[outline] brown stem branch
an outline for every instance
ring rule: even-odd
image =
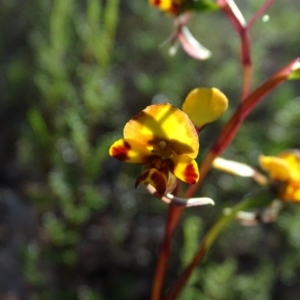
[[[165,275],[167,267],[168,259],[170,255],[172,238],[174,232],[178,222],[183,212],[185,207],[179,206],[175,206],[170,203],[168,210],[167,221],[162,245],[160,250],[156,269],[154,279],[152,290],[151,300],[160,300],[162,296],[162,292]]]

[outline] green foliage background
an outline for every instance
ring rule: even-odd
[[[173,19],[151,8],[146,1],[84,0],[0,0],[0,35],[1,140],[1,191],[9,190],[21,197],[31,210],[34,227],[17,249],[25,291],[22,295],[13,287],[0,288],[4,298],[11,291],[21,299],[145,299],[149,297],[153,273],[165,222],[166,206],[145,193],[142,188],[134,189],[134,182],[141,169],[137,166],[122,164],[108,157],[110,143],[122,136],[122,128],[129,118],[151,103],[167,101],[179,107],[189,91],[198,86],[220,88],[230,99],[230,110],[217,122],[207,127],[201,135],[200,161],[216,138],[220,129],[238,102],[242,78],[239,60],[239,40],[225,16],[220,11],[195,15],[188,26],[196,38],[214,54],[208,61],[195,61],[179,49],[175,56],[169,56],[167,40],[173,29]],[[275,223],[244,227],[236,222],[227,228],[211,251],[202,267],[195,271],[180,299],[231,300],[298,299],[300,283],[300,210],[297,205],[287,204]],[[300,93],[299,82],[286,82],[269,95],[248,118],[224,157],[258,166],[257,158],[259,154],[275,155],[284,149],[299,148]],[[241,200],[245,194],[259,189],[252,181],[212,171],[197,194],[213,198],[217,206],[188,209],[175,237],[167,280],[167,287],[173,282],[179,272],[193,255],[204,233],[220,215],[223,208]],[[267,13],[270,18],[268,22],[258,21],[251,32],[253,45],[254,87],[299,55],[300,45],[298,40],[300,7],[297,0],[287,2],[278,0]],[[237,3],[248,20],[264,1],[239,1]]]

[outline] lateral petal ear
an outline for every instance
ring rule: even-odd
[[[190,118],[196,127],[199,128],[203,127],[205,124],[210,123],[216,120],[221,117],[223,113],[227,110],[228,105],[228,101],[225,95],[221,91],[216,88],[196,88],[189,93],[186,98],[183,104],[182,109]]]
[[[134,140],[130,139],[121,139],[117,141],[110,147],[109,152],[109,154],[113,157],[125,162],[129,163],[146,164],[153,158],[154,154],[143,145],[142,145]]]
[[[198,168],[197,162],[186,155],[178,155],[180,156],[176,156],[172,159],[173,165],[174,166],[171,166],[170,170],[175,176],[181,180],[190,184],[194,184],[199,180],[200,176]]]
[[[152,169],[147,169],[140,175],[136,181],[135,186],[136,188],[139,184],[144,183],[148,183],[154,187],[160,195],[164,195],[166,191],[168,180],[168,175],[163,172],[161,172],[154,168],[150,168]]]

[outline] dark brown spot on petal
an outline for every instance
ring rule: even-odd
[[[158,171],[154,173],[153,173],[150,178],[153,181],[154,185],[155,188],[160,195],[164,195],[164,194],[166,190],[166,182],[164,176]]]
[[[171,140],[169,141],[172,146],[173,151],[178,155],[185,154],[189,154],[194,152],[194,149],[189,145],[180,141],[176,140]]]
[[[123,141],[123,144],[126,149],[130,150],[131,149],[131,145],[126,141]]]
[[[190,165],[187,165],[183,173],[184,179],[184,181],[191,184],[195,184],[196,183],[198,179],[198,175],[197,171],[194,166],[193,164],[188,164]]]
[[[175,167],[174,163],[171,159],[167,159],[169,160],[166,160],[168,165],[168,167],[171,173],[174,173],[174,169]]]
[[[169,11],[174,14],[178,13],[180,9],[180,5],[177,5],[173,3],[172,6]]]
[[[155,0],[154,3],[154,5],[159,6],[161,4],[161,0]]]
[[[116,146],[112,148],[111,152],[111,156],[112,156],[122,161],[125,161],[129,159],[128,151],[129,149],[125,146],[123,146],[119,145],[121,146]]]
[[[138,114],[131,118],[131,121],[135,120],[133,121],[138,121],[139,123],[139,119],[142,118],[143,118],[147,115],[146,112],[142,111],[138,113]]]
[[[147,141],[147,145],[152,146],[150,145],[154,145],[157,141],[156,139],[152,139]]]
[[[151,169],[148,169],[142,173],[137,179],[135,183],[135,188],[142,182],[146,180],[148,176]]]

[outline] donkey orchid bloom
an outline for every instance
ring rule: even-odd
[[[278,157],[272,156],[260,156],[259,159],[260,166],[269,173],[271,181],[275,183],[277,188],[278,197],[282,200],[287,201],[300,202],[300,150],[287,150],[279,155]]]
[[[147,107],[131,119],[124,127],[124,138],[117,141],[110,147],[109,154],[113,157],[125,162],[145,165],[145,169],[136,181],[136,187],[141,183],[147,183],[151,185],[162,195],[166,193],[170,182],[174,181],[174,175],[181,180],[194,185],[199,180],[199,173],[197,164],[195,160],[199,150],[199,142],[197,133],[193,124],[187,115],[182,111],[168,103],[162,104],[152,105]]]

